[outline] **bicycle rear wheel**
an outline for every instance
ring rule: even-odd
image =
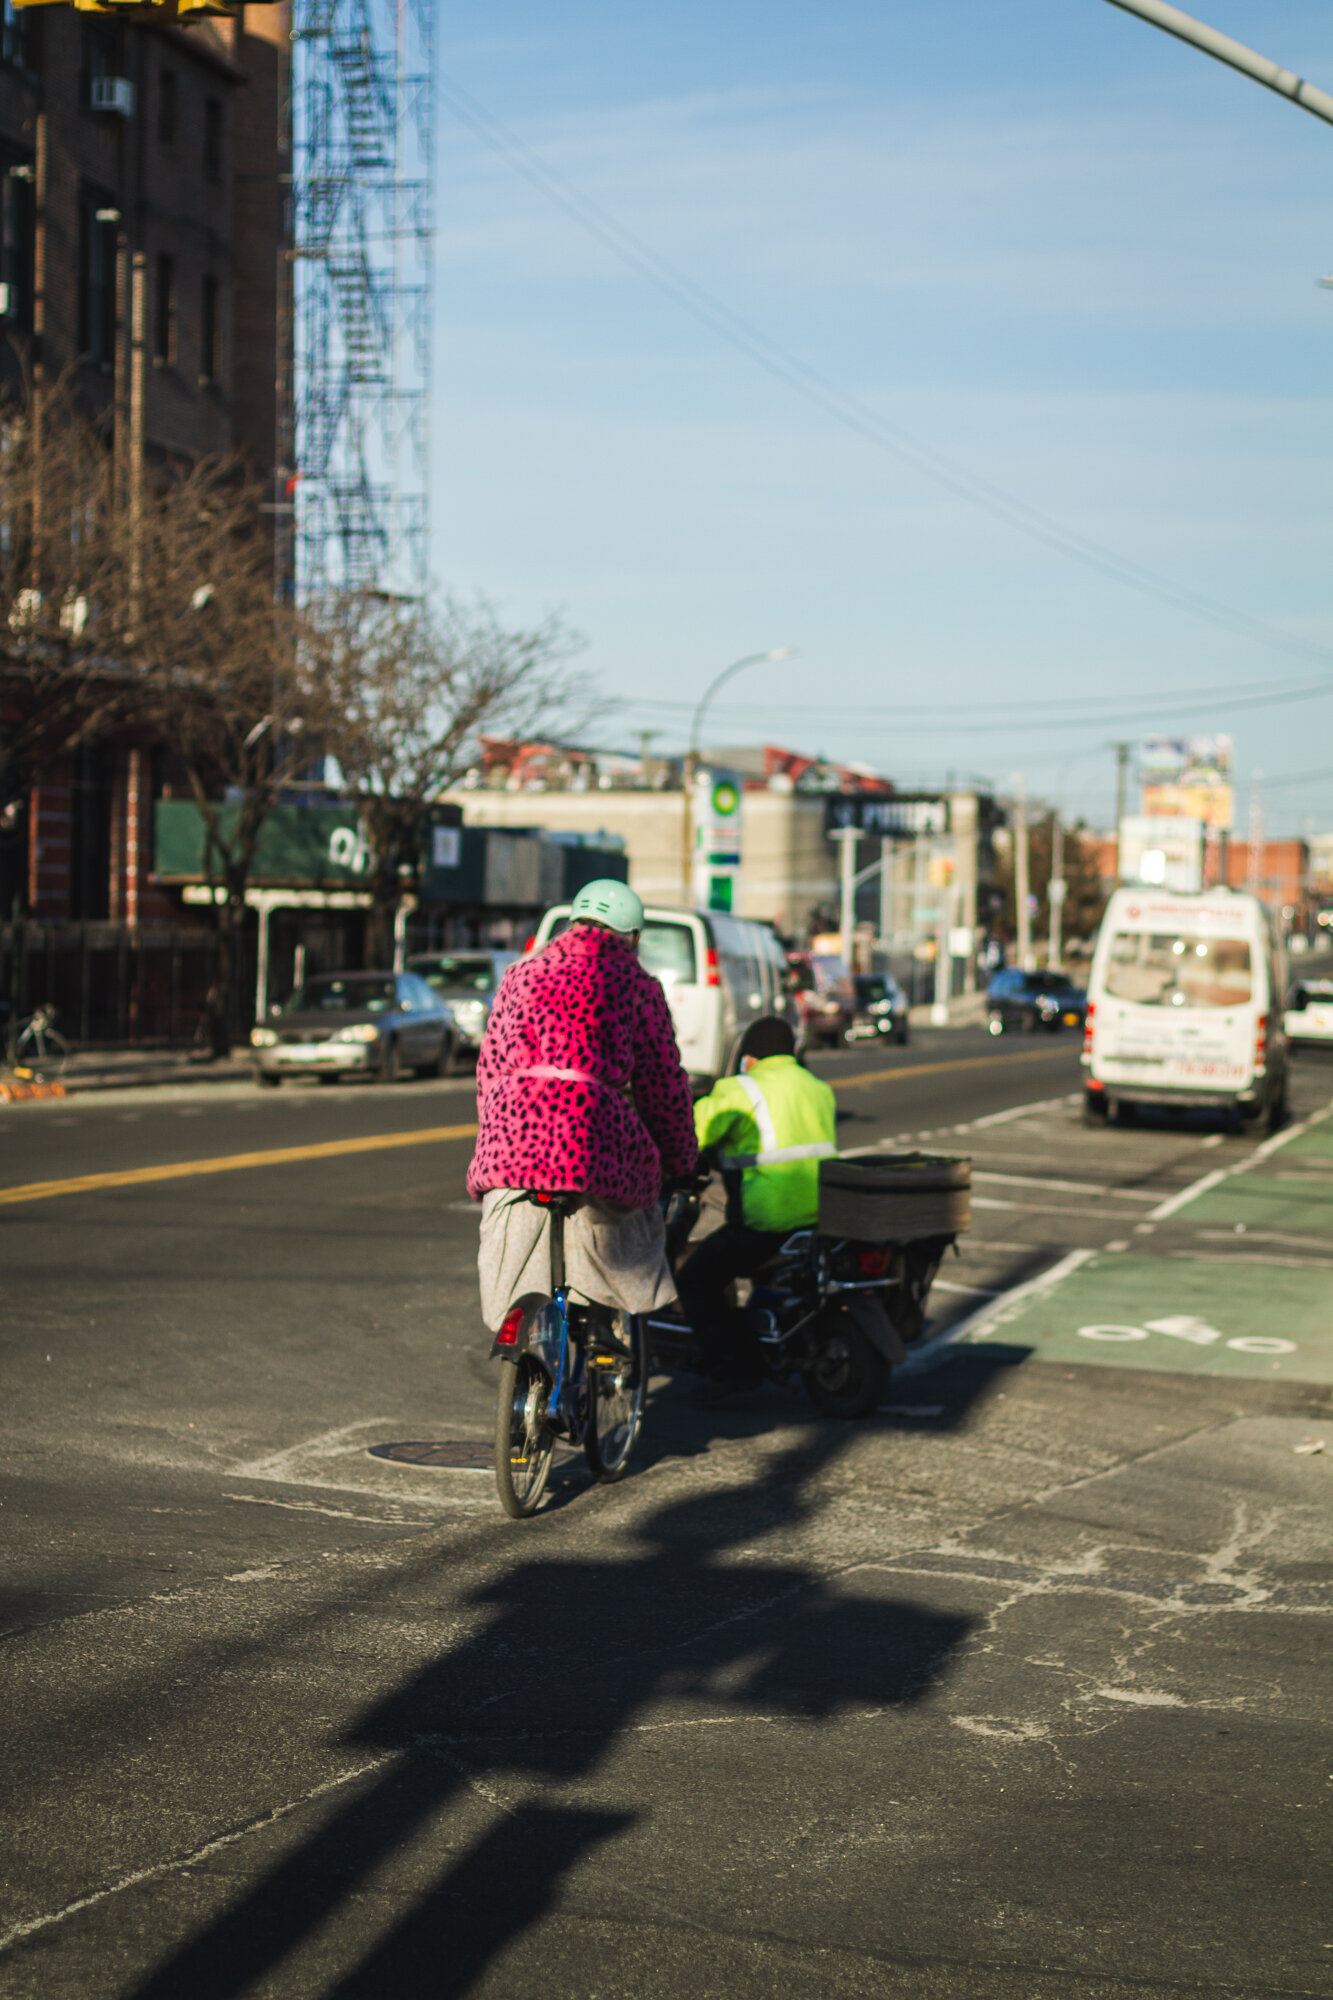
[[[497,1392],[494,1465],[498,1493],[503,1510],[514,1520],[532,1516],[541,1502],[550,1473],[556,1437],[546,1418],[551,1379],[540,1357],[521,1346],[517,1354],[502,1358]],[[540,1305],[529,1316],[519,1337],[522,1344],[537,1313],[556,1311],[552,1305]]]
[[[622,1478],[640,1433],[647,1390],[646,1324],[643,1318],[617,1311],[612,1318],[612,1337],[599,1339],[590,1330],[586,1370],[587,1413],[584,1434],[585,1455],[593,1475],[607,1484]]]

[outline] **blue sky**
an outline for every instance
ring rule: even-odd
[[[516,623],[559,609],[588,640],[583,662],[615,703],[589,733],[611,744],[655,728],[662,750],[684,742],[690,706],[715,672],[743,653],[789,644],[800,656],[741,676],[715,708],[711,741],[765,738],[872,763],[905,785],[1025,771],[1031,789],[1098,820],[1110,812],[1113,736],[1231,729],[1242,790],[1262,770],[1269,829],[1333,828],[1333,699],[1264,699],[1333,674],[1330,458],[1333,295],[1332,128],[1100,0],[834,0],[627,8],[599,0],[495,8],[458,0],[439,14],[440,67],[526,148],[707,293],[889,427],[1071,532],[1311,651],[1287,651],[1123,586],[1023,536],[777,381],[624,263],[448,105],[440,111],[433,535],[440,584],[490,595]],[[1204,0],[1211,23],[1333,90],[1333,13],[1324,0]],[[1106,717],[1077,705],[1111,693]]]

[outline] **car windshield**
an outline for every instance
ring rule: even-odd
[[[1027,991],[1034,994],[1051,993],[1072,993],[1078,991],[1073,982],[1066,974],[1055,972],[1040,972],[1026,975],[1025,982]]]
[[[383,1013],[396,1006],[395,982],[391,977],[372,976],[363,978],[325,978],[309,981],[286,1001],[284,1012],[360,1012]]]
[[[1112,937],[1106,972],[1106,991],[1112,997],[1143,1006],[1233,1007],[1248,1003],[1252,995],[1250,946],[1246,940],[1212,937],[1184,931],[1115,933]]]
[[[484,995],[493,991],[497,982],[493,963],[488,957],[445,957],[415,966],[414,970],[437,992],[447,995]]]
[[[881,975],[858,975],[855,982],[858,999],[864,1003],[880,1001],[891,997],[890,989],[886,978]]]

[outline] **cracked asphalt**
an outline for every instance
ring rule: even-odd
[[[167,2000],[268,1996],[755,1996],[1251,1996],[1332,1994],[1330,1642],[1333,1280],[1322,1134],[1333,1069],[1297,1068],[1292,1149],[1266,1155],[1193,1119],[1106,1133],[1079,1125],[1073,1047],[942,1030],[888,1056],[854,1050],[821,1065],[838,1087],[846,1146],[911,1138],[974,1156],[976,1226],[934,1296],[930,1341],[868,1424],[830,1425],[770,1389],[749,1409],[704,1417],[679,1382],[657,1384],[635,1477],[596,1489],[569,1458],[538,1520],[505,1522],[484,1469],[386,1459],[371,1446],[446,1444],[483,1460],[493,1389],[475,1305],[475,1217],[462,1197],[466,1136],[347,1152],[334,1145],[456,1129],[472,1118],[466,1083],[260,1094],[228,1085],[9,1107],[0,1126],[4,1525],[0,1995]],[[1098,1321],[1134,1338],[1084,1339]]]

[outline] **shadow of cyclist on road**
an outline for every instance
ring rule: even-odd
[[[796,1528],[819,1504],[811,1484],[847,1442],[849,1432],[825,1426],[780,1454],[761,1485],[715,1489],[667,1504],[641,1522],[641,1552],[604,1559],[576,1553],[577,1526],[516,1536],[520,1559],[475,1594],[492,1615],[483,1630],[435,1660],[354,1722],[343,1740],[391,1759],[235,1904],[133,1989],[133,2000],[229,2000],[266,1975],[379,1876],[371,1905],[377,1917],[385,1907],[384,1863],[433,1822],[445,1865],[390,1928],[322,1991],[332,1999],[434,2000],[467,1992],[497,1952],[543,1916],[578,1861],[653,1809],[612,1770],[594,1807],[586,1805],[588,1781],[635,1732],[763,1715],[820,1726],[839,1717],[919,1702],[964,1640],[971,1621],[908,1601],[857,1595],[799,1560],[762,1560],[755,1543]],[[497,1821],[461,1858],[444,1809],[481,1793]],[[584,1802],[572,1810],[560,1789],[577,1780]]]

